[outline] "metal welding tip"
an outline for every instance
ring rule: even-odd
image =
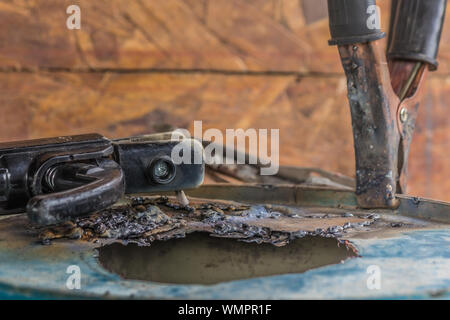
[[[182,190],[174,192],[176,193],[176,195],[177,199],[180,204],[181,205],[185,207],[189,205],[189,201],[185,194],[183,190]]]

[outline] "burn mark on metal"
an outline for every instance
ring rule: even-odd
[[[83,218],[79,218],[62,224],[44,228],[38,228],[39,238],[43,244],[51,244],[52,240],[61,238],[78,239],[96,242],[103,239],[121,242],[125,244],[135,243],[141,246],[149,246],[156,240],[166,240],[184,237],[188,234],[195,232],[207,232],[211,237],[229,238],[249,243],[267,243],[280,247],[287,245],[293,240],[309,236],[317,236],[327,238],[341,238],[352,229],[358,229],[368,227],[373,224],[379,219],[378,215],[362,213],[358,215],[339,210],[332,212],[328,210],[315,208],[294,208],[286,206],[265,204],[251,205],[228,201],[209,201],[196,199],[188,206],[182,206],[173,198],[162,196],[148,196],[146,197],[130,197],[128,202]]]

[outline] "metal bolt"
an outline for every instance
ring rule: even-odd
[[[169,168],[167,163],[162,161],[159,161],[155,166],[153,170],[154,171],[154,175],[159,178],[162,178],[168,175],[169,171]]]
[[[400,118],[401,122],[406,122],[408,118],[408,112],[406,108],[404,107],[402,107],[400,111]]]
[[[171,182],[174,178],[176,174],[176,169],[174,164],[169,157],[163,156],[165,157],[160,157],[153,160],[148,169],[149,171],[149,177],[155,182],[159,184],[167,184]]]

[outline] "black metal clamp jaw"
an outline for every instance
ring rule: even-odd
[[[168,133],[113,140],[109,140],[98,134],[92,134],[3,143],[0,144],[0,214],[6,214],[26,211],[30,220],[35,223],[43,225],[55,224],[65,220],[85,215],[107,208],[116,202],[126,193],[140,193],[168,191],[177,191],[196,187],[202,183],[204,175],[203,148],[200,142],[192,139],[185,139],[179,135],[177,140],[172,133]],[[172,150],[181,144],[184,150],[191,152],[190,161],[182,162],[172,161]]]
[[[424,80],[428,70],[432,71],[437,69],[436,59],[446,6],[446,0],[393,0],[392,5],[389,37],[387,55],[383,51],[380,39],[386,35],[380,31],[379,15],[375,0],[328,0],[328,4],[331,39],[329,44],[338,46],[342,64],[347,78],[348,96],[351,112],[356,164],[356,195],[359,206],[363,208],[395,208],[398,204],[395,193],[406,193],[407,165],[408,155],[421,95]]]

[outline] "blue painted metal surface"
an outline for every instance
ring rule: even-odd
[[[400,233],[390,238],[376,239],[352,239],[362,257],[348,260],[343,263],[311,270],[301,274],[290,274],[235,281],[213,285],[169,285],[133,280],[125,280],[103,269],[97,262],[95,251],[90,247],[68,242],[60,245],[54,244],[51,248],[35,244],[30,244],[20,249],[0,250],[0,299],[9,299],[86,298],[147,298],[170,299],[179,298],[202,299],[323,299],[365,298],[400,299],[406,298],[425,299],[431,298],[450,299],[450,228],[435,230],[423,230]],[[65,285],[69,275],[66,272],[67,267],[74,264],[81,268],[81,290],[68,290]],[[380,268],[381,289],[368,290],[367,283],[368,277],[367,268],[374,265]],[[41,253],[51,249],[53,254],[47,255]]]

